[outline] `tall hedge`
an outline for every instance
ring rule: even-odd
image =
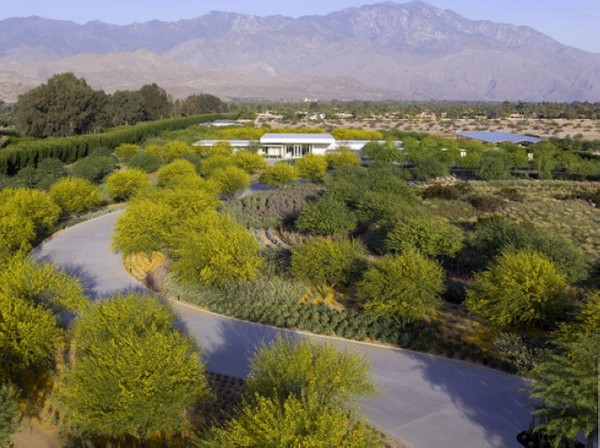
[[[20,142],[0,150],[0,174],[12,175],[16,173],[22,168],[28,165],[36,166],[42,160],[48,158],[56,158],[68,164],[72,163],[88,155],[91,150],[100,147],[114,148],[123,143],[135,144],[143,141],[149,137],[158,135],[165,131],[182,129],[195,124],[208,122],[223,118],[234,118],[233,114],[205,114],[186,117],[181,117],[155,121],[139,123],[133,126],[124,126],[112,129],[103,133],[60,138],[50,138],[38,140]]]

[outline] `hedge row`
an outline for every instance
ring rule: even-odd
[[[166,131],[182,129],[195,124],[210,122],[222,118],[233,118],[233,114],[203,114],[141,123],[131,126],[122,126],[100,134],[89,134],[80,136],[24,141],[0,150],[0,174],[12,175],[16,173],[22,168],[28,165],[36,166],[42,160],[48,158],[56,158],[67,164],[72,163],[88,155],[91,150],[101,147],[113,148],[124,143],[130,143],[135,144],[143,141],[149,137],[159,135]]]

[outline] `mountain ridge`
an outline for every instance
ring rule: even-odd
[[[171,89],[190,84],[182,77],[180,84],[169,75],[176,66],[185,73],[213,70],[244,79],[234,90],[277,79],[281,90],[265,91],[272,98],[289,98],[285,86],[298,95],[311,91],[301,84],[308,78],[322,81],[322,99],[332,99],[341,93],[344,98],[373,99],[387,96],[391,99],[568,101],[600,101],[600,55],[566,46],[530,27],[468,19],[450,10],[437,8],[420,1],[401,3],[388,2],[345,9],[324,15],[309,15],[296,18],[281,16],[260,16],[214,11],[197,18],[168,22],[158,20],[127,25],[112,25],[96,20],[82,25],[67,21],[54,21],[37,17],[0,20],[0,61],[22,64],[24,70],[43,62],[57,70],[70,65],[74,56],[85,54],[86,59],[78,72],[85,78],[85,67],[110,60],[102,56],[113,53],[135,53],[143,48],[161,56],[161,63],[146,74],[159,84],[168,77]],[[116,79],[113,84],[108,78],[102,85],[111,90],[127,72],[122,65],[105,71]],[[356,80],[351,83],[353,90],[346,93],[332,87],[340,78]],[[0,66],[0,86],[8,76]],[[245,96],[257,97],[256,92],[250,89]],[[216,83],[215,88],[221,91],[223,86]],[[294,77],[299,84],[292,86]]]

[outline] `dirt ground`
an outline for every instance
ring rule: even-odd
[[[36,419],[24,419],[19,431],[13,435],[11,439],[13,443],[14,448],[59,448],[63,446],[64,441],[58,433],[57,429],[44,422],[41,422]]]
[[[569,120],[565,119],[427,119],[396,119],[383,116],[378,118],[346,120],[303,120],[292,122],[280,120],[262,121],[258,124],[274,127],[338,127],[364,129],[395,129],[406,131],[422,132],[452,136],[458,131],[499,131],[538,136],[544,138],[554,137],[563,138],[569,137],[590,140],[600,139],[600,120],[580,119]]]

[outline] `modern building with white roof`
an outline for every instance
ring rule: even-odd
[[[337,151],[343,148],[346,148],[357,152],[361,155],[362,148],[371,141],[367,140],[350,140],[338,141],[329,133],[266,133],[258,140],[227,140],[235,150],[246,150],[252,147],[258,147],[258,153],[268,158],[283,159],[297,159],[309,154],[324,155],[329,152]],[[193,145],[198,146],[204,146],[209,147],[218,142],[217,140],[200,140]],[[400,149],[402,148],[402,142],[396,142],[396,146]],[[379,143],[384,143],[384,141],[376,141]]]
[[[291,159],[300,158],[308,154],[324,155],[327,151],[337,149],[335,138],[330,133],[316,134],[305,134],[267,133],[262,136],[260,140],[260,144],[263,154],[269,158],[274,158]]]

